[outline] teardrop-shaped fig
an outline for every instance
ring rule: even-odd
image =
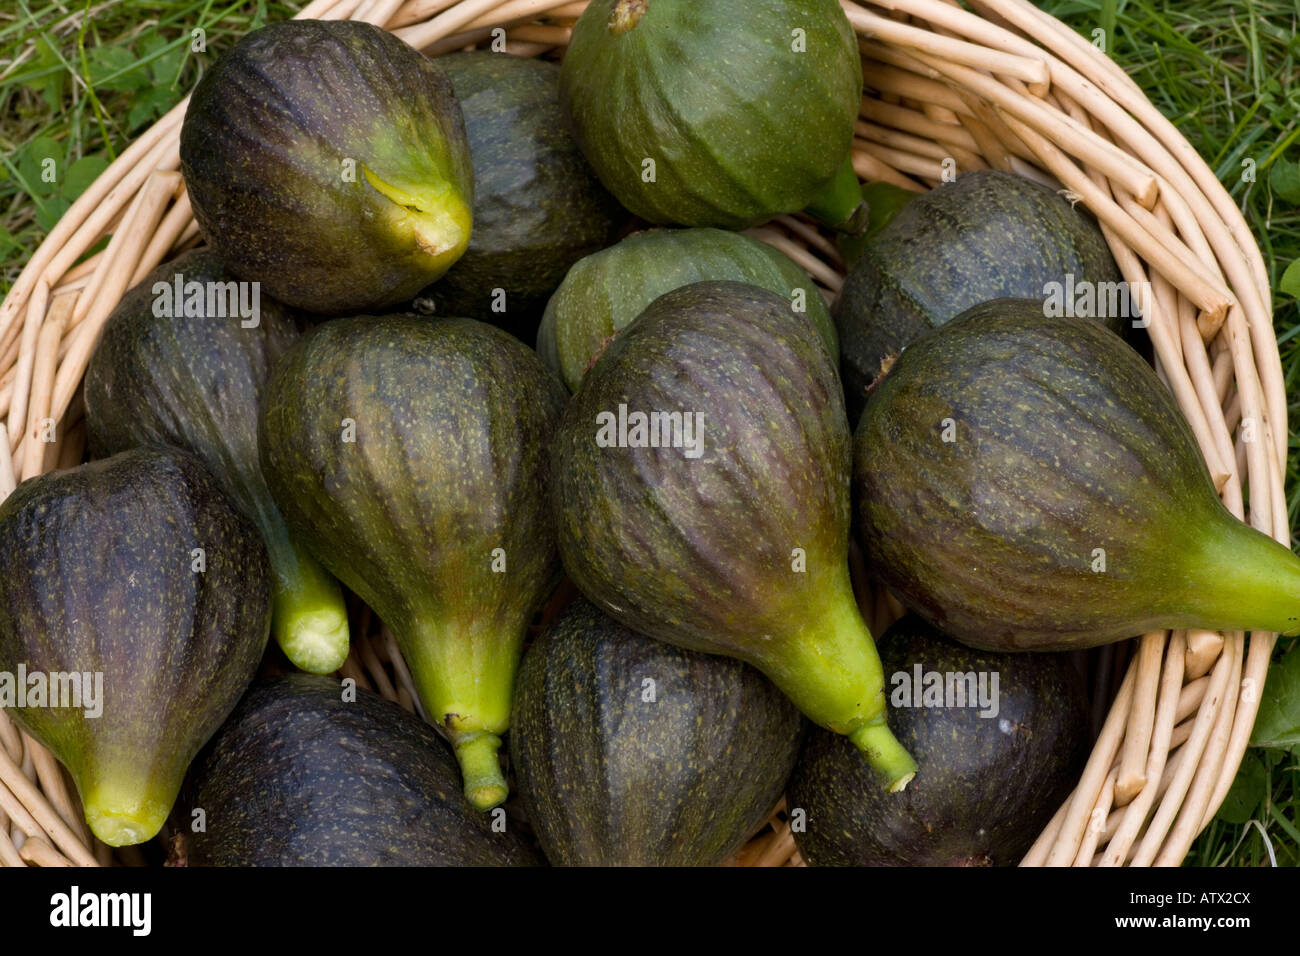
[[[1193,434],[1163,382],[1132,348],[1092,318],[1046,317],[1041,302],[1005,298],[977,306],[909,345],[868,402],[855,437],[855,488],[861,533],[876,574],[905,602],[935,626],[965,644],[991,650],[1061,650],[1093,646],[1167,628],[1300,632],[1300,560],[1289,549],[1233,517],[1220,501]]]
[[[510,715],[515,673],[530,619],[558,581],[559,571],[546,480],[549,445],[566,396],[563,386],[532,351],[505,331],[474,320],[391,316],[334,320],[317,327],[286,354],[269,383],[259,431],[263,471],[290,525],[324,564],[375,610],[397,639],[428,714],[455,746],[470,801],[484,809],[504,800],[507,791],[497,755]]]
[[[880,663],[850,586],[848,559],[851,440],[835,363],[816,327],[785,298],[762,288],[733,282],[702,282],[678,288],[658,298],[608,345],[568,406],[555,444],[553,486],[561,556],[572,581],[601,609],[634,630],[690,649],[736,657],[763,671],[814,722],[852,738],[890,787],[901,789],[915,772],[915,764],[888,731]]]
[[[270,572],[263,544],[254,526],[235,509],[195,458],[177,450],[133,449],[110,458],[25,481],[0,507],[0,671],[16,681],[17,700],[0,700],[12,716],[68,768],[80,794],[92,833],[112,847],[143,842],[155,836],[170,812],[190,761],[229,713],[253,677],[267,640],[270,620]]]

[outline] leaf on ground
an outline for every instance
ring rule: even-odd
[[[1274,194],[1292,204],[1300,205],[1300,164],[1284,159],[1280,159],[1271,167],[1269,180],[1271,189]]]
[[[1300,258],[1291,262],[1279,281],[1279,291],[1296,298],[1300,298]]]
[[[61,195],[70,202],[75,201],[109,165],[107,159],[100,155],[93,155],[80,158],[69,167],[65,175],[61,191]]]
[[[141,66],[136,55],[126,48],[118,46],[98,46],[87,50],[88,71],[91,86],[100,91],[134,91],[148,88],[152,82],[147,69]]]
[[[1270,668],[1265,683],[1251,741],[1253,746],[1283,749],[1290,749],[1300,745],[1300,644],[1289,651]]]
[[[1264,799],[1267,782],[1267,774],[1263,763],[1256,754],[1248,751],[1216,817],[1230,824],[1242,825],[1253,818]]]
[[[33,69],[40,74],[27,83],[29,87],[38,91],[49,108],[56,111],[62,109],[67,79],[67,72],[55,46],[43,31],[35,39],[34,45],[35,53]]]
[[[160,85],[141,92],[134,98],[128,116],[128,127],[134,131],[160,117],[180,99],[180,95],[165,85]]]
[[[38,136],[25,145],[20,151],[16,164],[18,173],[26,188],[34,195],[42,197],[53,195],[58,191],[60,181],[64,172],[64,148],[58,141],[48,136]]]
[[[42,230],[46,233],[50,232],[70,205],[67,200],[60,196],[56,196],[49,200],[35,211],[35,219]]]

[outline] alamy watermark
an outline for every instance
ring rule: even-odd
[[[1045,317],[1123,318],[1131,320],[1134,328],[1145,328],[1149,323],[1150,308],[1153,303],[1153,294],[1149,282],[1095,282],[1088,280],[1079,280],[1071,273],[1066,273],[1063,282],[1051,281],[1044,284],[1043,291],[1043,308]]]
[[[999,672],[946,672],[925,670],[920,663],[913,665],[912,671],[895,671],[889,680],[893,688],[889,702],[896,708],[977,708],[981,718],[996,718],[999,712]]]
[[[159,318],[205,317],[218,318],[238,317],[242,328],[256,328],[260,322],[260,282],[185,280],[183,273],[175,273],[172,282],[158,281],[151,288],[154,298],[152,309],[153,315]]]
[[[129,928],[135,937],[150,936],[152,899],[150,892],[82,892],[78,885],[72,885],[68,891],[54,894],[50,899],[51,910],[49,920],[51,926],[57,928]]]
[[[24,663],[20,663],[16,672],[0,671],[0,708],[23,708],[82,709],[87,718],[99,718],[103,711],[103,672],[28,671]]]
[[[603,448],[681,448],[685,457],[693,459],[701,457],[703,450],[704,415],[700,412],[678,411],[629,411],[626,403],[620,403],[616,412],[602,411],[596,415],[596,444]]]

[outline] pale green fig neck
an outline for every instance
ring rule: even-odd
[[[499,754],[502,741],[497,735],[485,732],[465,734],[453,740],[454,751],[462,773],[465,795],[471,805],[477,809],[485,811],[497,806],[508,797],[508,788],[501,769]]]
[[[393,204],[386,211],[395,228],[406,230],[421,253],[429,259],[431,268],[441,266],[448,267],[458,259],[468,243],[472,222],[472,211],[449,183],[426,184],[408,187],[385,181],[363,164],[362,172],[369,185]]]
[[[177,781],[170,799],[158,799],[149,783],[106,777],[90,784],[83,794],[86,821],[95,837],[111,847],[131,846],[147,842],[158,834],[170,813],[181,781]]]
[[[890,790],[901,790],[918,770],[914,760],[893,736],[888,727],[883,668],[870,633],[854,597],[846,565],[825,584],[823,605],[808,608],[802,627],[789,638],[775,643],[771,656],[752,660],[814,723],[851,738]]]
[[[449,621],[439,623],[425,618],[400,627],[390,622],[430,722],[436,725],[452,745],[461,768],[466,798],[477,808],[485,811],[501,803],[509,793],[498,757],[502,735],[509,727],[515,679],[528,622],[504,623],[488,619],[468,623]]]
[[[1300,559],[1285,546],[1224,512],[1220,517],[1203,525],[1199,533],[1201,548],[1185,553],[1182,593],[1167,600],[1171,616],[1185,619],[1185,623],[1172,625],[1217,630],[1259,630],[1291,635],[1300,634]]]
[[[289,542],[286,546],[270,549],[276,581],[273,604],[272,630],[278,644],[294,666],[309,673],[327,674],[338,670],[346,660],[350,645],[350,632],[346,606],[339,583],[313,558],[296,544]]]

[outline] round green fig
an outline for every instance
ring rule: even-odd
[[[562,65],[561,95],[584,153],[607,188],[631,211],[653,223],[742,229],[781,214],[806,210],[829,224],[856,231],[864,225],[865,212],[850,153],[862,92],[861,60],[853,27],[836,0],[672,0],[593,0],[577,21]]]
[[[834,322],[816,284],[806,272],[780,251],[750,236],[714,228],[657,229],[638,232],[573,264],[547,304],[537,336],[537,350],[545,362],[564,379],[571,391],[576,391],[584,374],[613,336],[632,321],[659,296],[681,286],[707,280],[725,280],[749,283],[775,292],[791,300],[791,321],[801,316],[816,325],[834,359],[838,360],[838,341]]]

